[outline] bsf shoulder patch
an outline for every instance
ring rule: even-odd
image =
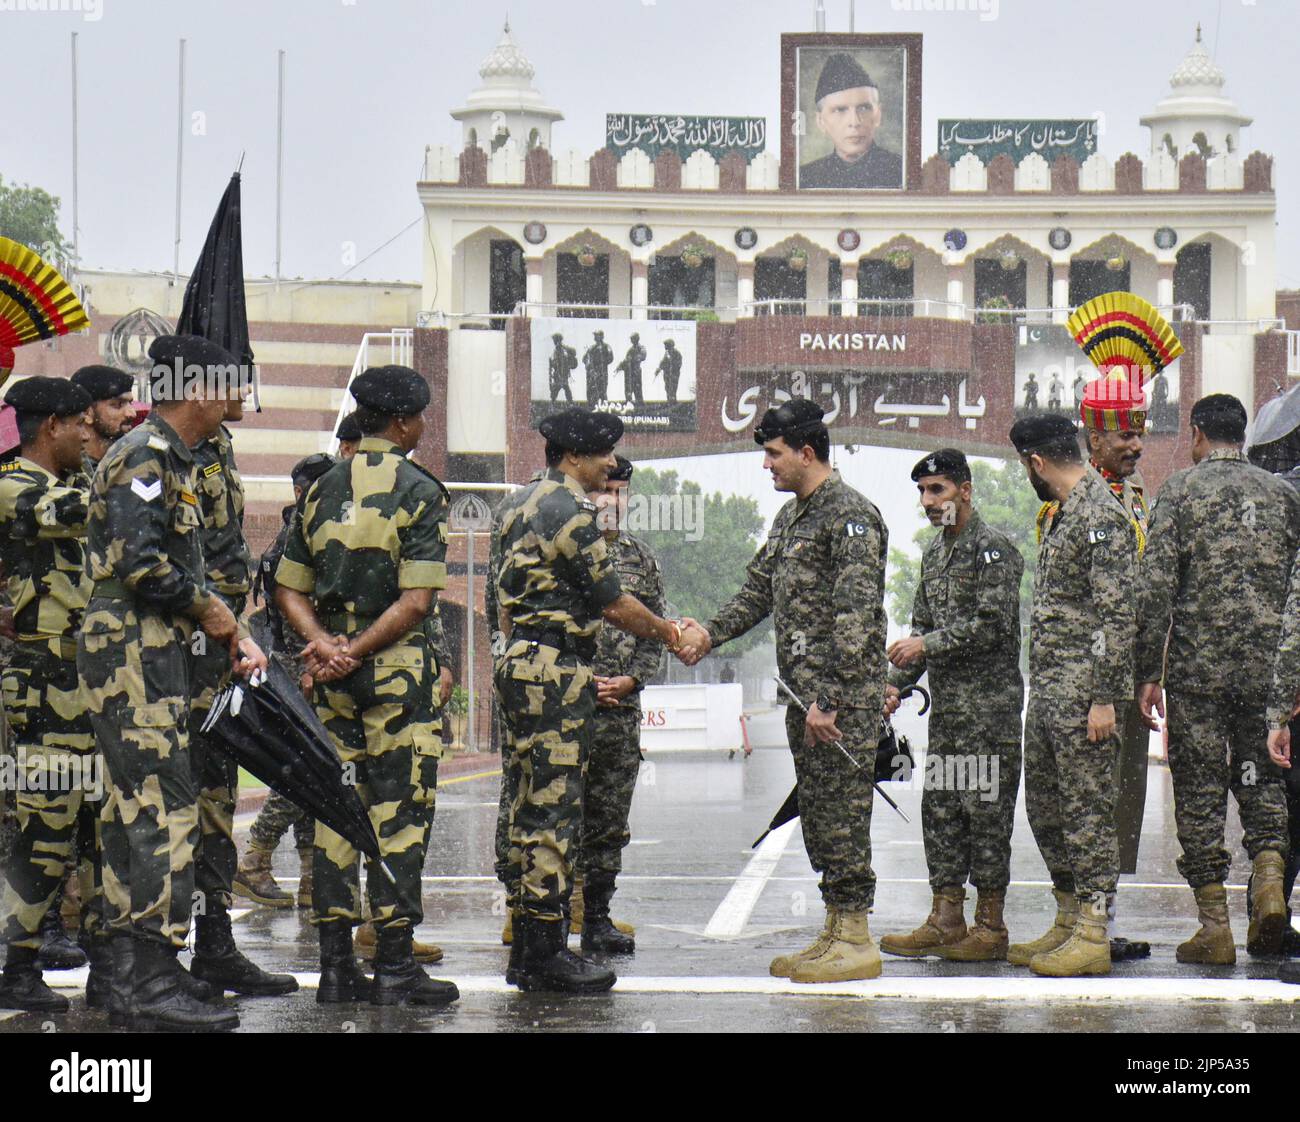
[[[986,564],[989,564],[1001,561],[1003,559],[1003,555],[1001,551],[996,549],[991,549],[983,552],[982,558]]]
[[[220,473],[222,469],[221,464],[218,462],[210,465],[204,469],[203,473],[205,477],[211,477]]]
[[[1089,542],[1093,545],[1107,541],[1109,537],[1109,532],[1104,529],[1091,529],[1089,532]]]
[[[133,478],[131,482],[131,491],[146,502],[150,502],[160,497],[162,490],[162,483],[160,479],[147,483],[138,478]]]
[[[20,470],[21,466],[20,462],[17,460],[11,460],[0,463],[0,473]]]
[[[167,451],[169,447],[167,440],[163,437],[159,435],[151,435],[148,439],[147,443],[149,447],[159,451]]]

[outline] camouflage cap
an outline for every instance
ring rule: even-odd
[[[335,435],[338,440],[348,442],[359,442],[364,436],[356,419],[355,413],[348,413],[341,421],[338,426]]]
[[[567,450],[583,454],[591,454],[613,448],[623,436],[624,426],[620,418],[612,414],[574,406],[544,418],[538,426],[538,431],[547,441]]]
[[[1066,417],[1059,414],[1048,413],[1029,416],[1016,421],[1010,431],[1009,438],[1019,455],[1026,456],[1069,439],[1077,439],[1077,431],[1074,423]]]
[[[131,393],[134,387],[134,379],[131,374],[111,366],[92,364],[80,368],[71,377],[70,381],[84,390],[94,402],[112,399]]]
[[[825,429],[823,418],[825,412],[821,406],[807,398],[793,398],[766,410],[754,432],[755,442],[761,445],[776,438],[796,435],[806,438],[812,436]]]
[[[392,416],[409,416],[420,413],[430,404],[431,394],[427,382],[413,369],[398,364],[369,368],[355,378],[350,388],[352,395],[358,404],[376,412]]]
[[[971,472],[965,454],[959,450],[952,448],[942,448],[925,457],[913,467],[910,478],[915,482],[927,476],[946,476],[958,485],[971,480]]]
[[[10,387],[3,401],[20,413],[42,416],[66,417],[81,413],[90,407],[91,401],[87,392],[66,379],[43,376],[31,376]]]

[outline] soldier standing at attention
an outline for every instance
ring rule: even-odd
[[[597,699],[590,758],[585,781],[582,826],[571,911],[574,928],[580,930],[583,953],[627,954],[636,950],[632,932],[619,929],[610,918],[610,903],[621,867],[621,851],[630,842],[629,818],[640,762],[641,689],[658,673],[663,648],[659,642],[610,627],[600,628],[594,664]],[[635,597],[657,616],[665,613],[663,583],[658,563],[648,546],[626,530],[626,500],[634,465],[622,456],[615,456],[617,468],[609,474],[604,491],[593,494],[598,521],[623,591]]]
[[[78,638],[77,665],[98,746],[104,757],[110,783],[102,817],[105,913],[112,937],[113,979],[109,1002],[110,1021],[147,1028],[226,1029],[239,1024],[235,1011],[201,1001],[211,990],[183,970],[176,957],[188,937],[195,876],[193,855],[198,839],[198,789],[189,752],[188,716],[192,698],[194,629],[201,628],[208,644],[226,648],[240,677],[265,668],[265,657],[250,639],[240,639],[234,612],[207,585],[193,447],[218,431],[227,408],[223,374],[238,361],[221,347],[197,336],[162,336],[150,347],[153,412],[113,446],[99,466],[92,488],[87,537],[88,573],[94,584]]]
[[[1136,542],[1128,519],[1101,477],[1083,464],[1074,423],[1057,413],[1018,420],[1009,433],[1036,493],[1045,503],[1038,516],[1040,538],[1031,623],[1030,694],[1025,725],[1024,756],[1026,807],[1033,834],[1051,876],[1057,909],[1053,926],[1038,940],[1008,947],[1008,961],[1049,977],[1110,973],[1111,965],[1106,908],[1107,895],[1116,889],[1118,858],[1114,818],[1116,757],[1120,745],[1115,717],[1134,692]]]
[[[493,556],[501,559],[495,576],[499,623],[505,649],[494,665],[494,679],[519,777],[509,817],[508,905],[518,912],[506,979],[526,990],[597,993],[614,985],[615,972],[567,951],[565,921],[582,821],[584,771],[590,754],[598,692],[592,666],[602,619],[638,636],[658,639],[674,650],[682,644],[682,627],[660,617],[622,589],[587,493],[604,489],[609,472],[616,469],[613,448],[624,432],[619,417],[574,407],[544,419],[538,428],[546,441],[544,478],[511,494],[499,513],[500,528]]]
[[[1002,917],[1010,874],[1011,837],[1021,770],[1021,715],[1025,688],[1020,668],[1020,586],[1025,564],[1010,538],[985,523],[973,505],[971,471],[962,451],[942,448],[917,464],[911,473],[929,522],[940,529],[925,549],[912,612],[912,635],[889,646],[891,696],[928,672],[933,699],[922,806],[923,839],[933,896],[931,916],[912,934],[884,936],[880,949],[906,958],[933,955],[957,961],[988,961],[1005,959],[1009,937]],[[974,927],[968,931],[962,912],[967,878],[978,891]],[[931,756],[945,760],[935,788],[929,783]],[[993,781],[988,795],[974,778],[987,776]]]
[[[593,334],[593,342],[583,355],[586,377],[586,397],[589,407],[595,408],[598,403],[605,401],[608,395],[608,378],[609,366],[613,359],[613,351],[605,340],[603,331],[597,329]]]
[[[352,928],[362,921],[357,853],[353,846],[321,823],[316,824],[312,919],[319,929],[322,967],[318,1003],[367,1000],[376,1005],[444,1005],[460,997],[455,984],[427,977],[413,956],[414,929],[423,919],[421,880],[433,816],[441,741],[434,703],[434,664],[426,623],[436,592],[446,586],[447,491],[433,475],[405,457],[420,441],[430,395],[427,383],[410,367],[386,366],[363,371],[351,385],[363,438],[354,457],[331,468],[309,490],[300,516],[293,522],[276,574],[276,602],[289,626],[308,641],[302,656],[313,681],[313,702],[346,767],[355,770],[357,789],[369,812],[391,880],[375,867],[366,875],[371,915],[379,930],[372,985],[354,957]]]
[[[1191,412],[1193,467],[1174,473],[1162,488],[1154,507],[1140,582],[1139,703],[1145,720],[1166,715],[1161,681],[1168,692],[1169,761],[1178,836],[1183,852],[1177,867],[1193,890],[1202,927],[1176,950],[1183,963],[1232,964],[1236,959],[1225,884],[1231,861],[1224,842],[1227,794],[1234,794],[1243,828],[1243,844],[1252,861],[1252,905],[1245,949],[1252,955],[1277,955],[1289,922],[1282,887],[1290,836],[1281,772],[1266,756],[1269,727],[1286,721],[1270,698],[1289,577],[1300,541],[1300,495],[1286,482],[1249,463],[1242,451],[1248,417],[1240,401],[1229,394],[1212,394],[1195,403]]]
[[[14,612],[15,640],[11,662],[4,672],[4,703],[20,774],[28,780],[13,793],[18,831],[5,871],[6,882],[1,909],[8,952],[0,987],[0,1008],[63,1013],[70,1003],[43,983],[38,957],[46,913],[57,896],[83,820],[89,820],[91,844],[99,797],[89,786],[96,765],[94,737],[82,699],[75,658],[76,636],[90,591],[84,571],[84,539],[88,500],[86,490],[63,481],[78,470],[86,431],[82,418],[90,403],[85,392],[65,380],[37,376],[13,385],[4,400],[15,409],[21,444],[18,455],[0,466],[0,558],[6,577],[6,594]],[[87,910],[88,936],[92,967],[87,1000],[94,1006],[105,996],[111,971],[110,951],[93,909]]]
[[[829,462],[830,437],[820,405],[798,397],[765,412],[754,434],[776,489],[795,493],[777,515],[768,539],[749,564],[744,586],[705,626],[706,635],[683,652],[688,664],[773,615],[780,675],[809,707],[807,717],[792,704],[786,710],[786,728],[796,770],[800,814],[809,860],[821,877],[820,889],[827,911],[824,930],[808,948],[772,961],[771,975],[807,983],[876,978],[882,963],[868,926],[876,879],[871,867],[872,784],[886,679],[884,589],[888,533],[878,510],[867,498],[843,482]],[[863,767],[855,766],[834,743],[838,741]]]

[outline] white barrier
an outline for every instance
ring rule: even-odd
[[[740,720],[743,701],[742,685],[730,684],[646,686],[642,695],[641,747],[648,752],[685,751],[734,751],[743,748]]]

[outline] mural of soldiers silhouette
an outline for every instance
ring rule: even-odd
[[[593,408],[598,403],[608,399],[608,375],[609,367],[613,360],[613,351],[605,341],[603,331],[598,330],[593,332],[593,342],[583,355],[586,377],[587,401]]]
[[[1082,372],[1076,375],[1073,385],[1074,404],[1077,410],[1081,406],[1084,398],[1086,387],[1086,381]]]
[[[1024,403],[1023,408],[1027,411],[1037,411],[1039,407],[1038,398],[1039,387],[1035,372],[1030,371],[1027,376],[1024,386]]]
[[[624,399],[635,403],[638,408],[644,408],[645,404],[643,396],[642,379],[642,366],[647,356],[646,350],[640,343],[638,333],[632,333],[628,350],[616,369],[623,372],[625,380],[624,389]]]
[[[1059,375],[1054,374],[1049,387],[1047,407],[1049,411],[1060,412],[1062,407],[1063,383]]]
[[[578,361],[575,349],[563,343],[562,333],[555,333],[552,337],[556,347],[550,357],[548,366],[550,399],[553,403],[557,401],[558,396],[562,391],[568,404],[573,404],[573,396],[569,381],[570,373],[577,365]]]
[[[683,358],[682,354],[676,347],[672,340],[664,340],[664,354],[654,373],[663,375],[667,400],[670,406],[676,404],[676,394],[678,386]]]

